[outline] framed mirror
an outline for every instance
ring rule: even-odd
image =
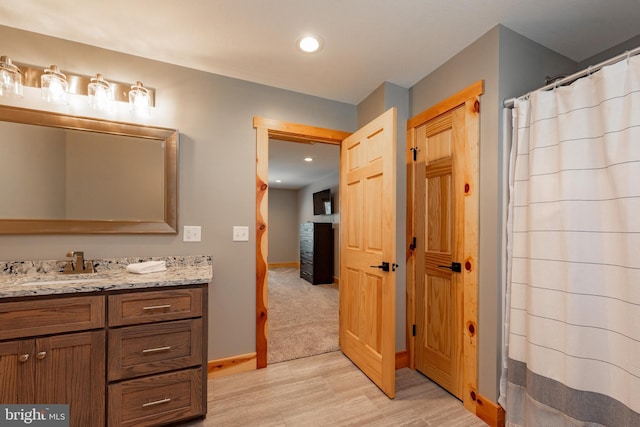
[[[177,193],[178,131],[171,129],[138,125],[0,105],[0,234],[177,234]]]

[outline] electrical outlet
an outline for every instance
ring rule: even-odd
[[[183,241],[186,242],[200,242],[201,240],[201,226],[184,226],[183,229]]]
[[[247,226],[234,226],[233,229],[233,241],[248,241],[249,239],[249,227]]]

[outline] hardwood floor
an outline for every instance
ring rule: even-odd
[[[396,371],[396,399],[390,400],[341,353],[337,351],[316,356],[269,365],[267,368],[209,380],[208,387],[208,414],[205,420],[193,421],[183,425],[192,427],[233,426],[411,426],[463,427],[486,426],[484,422],[464,409],[461,402],[417,372],[406,368]]]

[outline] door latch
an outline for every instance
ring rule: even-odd
[[[438,268],[444,268],[449,269],[453,272],[458,272],[458,273],[462,271],[461,268],[461,263],[456,262],[452,262],[450,266],[440,265],[438,265]]]
[[[382,271],[389,272],[390,270],[390,266],[389,262],[383,262],[379,265],[375,266],[370,266],[373,268],[378,268],[382,270]]]
[[[388,262],[383,262],[379,265],[375,266],[371,266],[371,268],[378,268],[382,270],[382,271],[389,272],[390,270],[390,265],[393,271],[395,272],[397,267],[399,267],[399,265],[395,263],[391,264]]]

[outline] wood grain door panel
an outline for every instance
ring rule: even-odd
[[[46,404],[70,404],[70,426],[104,426],[105,394],[105,334],[103,330],[97,331],[54,336],[36,339],[35,358],[35,369],[36,381],[35,402]]]
[[[18,340],[0,343],[0,371],[2,375],[0,382],[0,403],[7,404],[26,404],[34,402],[35,387],[33,358],[35,342],[32,338],[25,340]]]
[[[463,152],[464,108],[458,108],[431,120],[421,128],[418,141],[418,174],[416,191],[420,192],[424,205],[418,212],[416,221],[422,243],[418,248],[421,255],[417,258],[416,307],[416,368],[460,399],[463,390],[462,377],[462,339],[463,333],[462,318],[463,298],[461,274],[450,269],[453,262],[459,262],[462,255],[462,238],[464,231],[464,197],[461,156]]]
[[[376,384],[390,397],[395,396],[395,272],[376,268],[384,262],[395,264],[395,236],[396,232],[395,205],[395,136],[396,109],[391,109],[343,141],[341,148],[340,194],[340,207],[344,220],[341,230],[340,319],[340,345],[343,352]]]

